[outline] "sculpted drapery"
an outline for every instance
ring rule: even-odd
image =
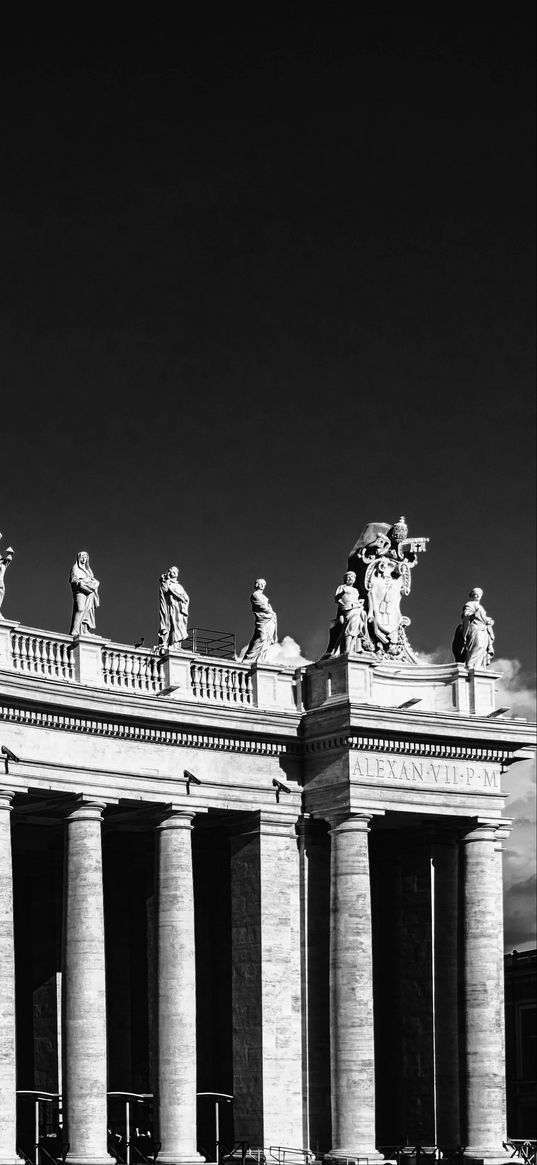
[[[494,655],[494,641],[493,620],[487,616],[486,611],[481,603],[483,592],[481,588],[475,588],[470,592],[468,601],[464,605],[461,616],[461,622],[456,630],[453,643],[453,653],[456,660],[465,664],[470,669],[488,667]]]
[[[178,580],[179,572],[177,567],[173,566],[161,576],[159,587],[159,625],[158,644],[160,648],[180,648],[183,640],[187,638],[188,632],[187,624],[189,608],[189,596]]]
[[[266,585],[265,579],[259,579],[255,581],[253,592],[250,599],[254,618],[254,631],[243,658],[246,663],[266,658],[270,646],[277,643],[277,617],[267,597],[264,593]]]
[[[96,620],[95,615],[96,609],[99,605],[99,598],[98,594],[99,582],[94,576],[89,563],[89,557],[86,551],[82,551],[77,554],[77,558],[71,569],[70,576],[70,581],[73,597],[73,605],[70,634],[76,636],[87,634],[94,630]]]

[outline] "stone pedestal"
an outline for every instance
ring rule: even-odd
[[[503,960],[500,956],[498,933],[502,931],[501,892],[501,868],[496,850],[495,828],[481,824],[462,839],[464,850],[464,1074],[466,1097],[463,1137],[466,1159],[477,1162],[506,1162],[508,1155],[502,1146],[506,1136],[505,1117],[505,1090]]]
[[[63,1076],[65,1140],[69,1145],[66,1161],[70,1165],[107,1165],[113,1161],[107,1151],[107,1058],[104,931],[101,836],[101,823],[104,803],[82,800],[66,819],[65,841],[63,971],[62,999],[63,1005]]]
[[[184,700],[193,698],[190,674],[191,663],[196,658],[192,652],[171,649],[161,657],[163,683],[164,687],[163,692],[168,698]]]
[[[11,633],[20,625],[19,621],[7,620],[0,616],[0,670],[12,670],[12,656]]]
[[[155,1082],[157,1138],[160,1142],[159,1165],[183,1165],[188,1162],[200,1162],[204,1159],[197,1153],[196,1116],[196,995],[193,886],[191,836],[193,814],[174,811],[161,821],[156,830],[156,874],[155,895],[156,917],[156,989],[157,1023]]]
[[[333,1154],[356,1156],[377,1160],[382,1159],[375,1147],[375,1088],[371,909],[368,837],[370,815],[363,813],[332,824],[331,833],[330,974],[330,1017],[332,1122]]]
[[[1,788],[0,793],[0,1049],[0,1165],[18,1165],[21,1160],[16,1152],[16,1067],[15,1044],[15,993],[12,856],[10,819],[12,792]]]
[[[111,640],[94,635],[89,636],[82,636],[73,638],[72,656],[75,681],[81,684],[96,687],[104,687],[104,681],[102,659],[102,649],[109,644]]]
[[[299,853],[294,824],[286,815],[275,810],[252,815],[232,841],[231,868],[232,915],[232,976],[234,1108],[235,1140],[248,1139],[253,1147],[276,1145],[302,1147],[306,1140],[302,1099],[302,1042],[299,889]]]
[[[434,958],[435,1038],[436,1090],[436,1141],[441,1148],[453,1148],[460,1144],[459,1066],[458,981],[458,850],[454,837],[440,836],[433,841],[432,851],[434,879]]]

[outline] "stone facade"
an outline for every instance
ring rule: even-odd
[[[4,621],[0,627],[0,711],[4,766],[0,812],[1,980],[0,1165],[11,1165],[29,1142],[27,1093],[62,1093],[63,1136],[71,1165],[105,1165],[114,1091],[153,1097],[153,1129],[166,1165],[215,1156],[213,1106],[200,1093],[221,1093],[220,1140],[376,1159],[397,1143],[461,1145],[471,1160],[493,1162],[504,1157],[505,1107],[501,927],[501,840],[508,825],[502,816],[511,764],[527,754],[532,737],[525,722],[495,717],[494,672],[468,672],[464,666],[422,667],[341,656],[295,671],[272,664],[217,661],[178,651],[159,656],[95,638],[77,641]]]

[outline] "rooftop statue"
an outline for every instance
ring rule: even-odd
[[[254,589],[250,598],[254,619],[254,631],[243,658],[243,662],[261,661],[266,658],[270,647],[277,642],[277,617],[265,593],[266,580],[260,578],[255,581]]]
[[[98,592],[99,582],[94,576],[90,566],[88,553],[84,551],[79,551],[70,573],[70,581],[73,597],[73,605],[70,634],[74,636],[82,636],[90,634],[94,631],[96,622],[95,615],[96,610],[99,605],[99,597]]]
[[[184,588],[179,582],[179,571],[177,566],[173,566],[160,576],[159,585],[159,614],[158,651],[164,651],[172,648],[179,649],[188,634],[187,624],[189,608],[189,597]]]
[[[400,607],[402,597],[411,593],[411,572],[417,563],[419,552],[427,550],[428,538],[408,536],[408,527],[403,515],[394,524],[369,522],[364,528],[349,557],[348,566],[356,575],[358,593],[363,600],[367,611],[367,631],[362,644],[381,658],[395,659],[401,662],[418,662],[407,641],[406,630],[411,620],[402,614]]]
[[[356,580],[356,575],[354,571],[347,571],[343,578],[343,583],[338,586],[335,593],[335,600],[337,607],[337,614],[330,628],[328,645],[323,659],[342,653],[358,653],[364,650],[373,650],[367,634],[367,620],[364,602],[354,584]]]
[[[468,669],[483,668],[488,667],[494,655],[494,634],[493,627],[494,621],[488,617],[486,611],[481,603],[483,592],[481,588],[475,587],[469,593],[469,598],[463,608],[461,615],[461,622],[457,627],[455,631],[452,648],[455,660],[466,665]]]
[[[14,554],[14,550],[11,546],[6,548],[5,554],[0,555],[0,607],[1,609],[5,594],[5,573],[12,560]],[[0,611],[0,619],[3,618]],[[0,533],[0,541],[2,537]]]

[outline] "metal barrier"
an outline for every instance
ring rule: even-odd
[[[537,1140],[533,1139],[516,1139],[508,1138],[504,1143],[504,1147],[509,1152],[510,1150],[512,1159],[519,1159],[527,1165],[537,1165]]]
[[[62,1145],[62,1115],[60,1094],[47,1092],[43,1090],[17,1090],[17,1099],[23,1103],[31,1103],[33,1107],[33,1115],[31,1119],[32,1130],[30,1134],[32,1143],[25,1146],[25,1137],[17,1148],[27,1165],[55,1165],[63,1160],[68,1148]]]
[[[108,1149],[116,1158],[118,1165],[148,1165],[156,1160],[160,1146],[153,1138],[153,1127],[152,1112],[153,1094],[121,1091],[108,1092]],[[121,1117],[117,1120],[112,1119],[111,1102],[117,1101],[121,1110]],[[122,1131],[113,1127],[119,1123]],[[137,1116],[145,1119],[136,1121]]]

